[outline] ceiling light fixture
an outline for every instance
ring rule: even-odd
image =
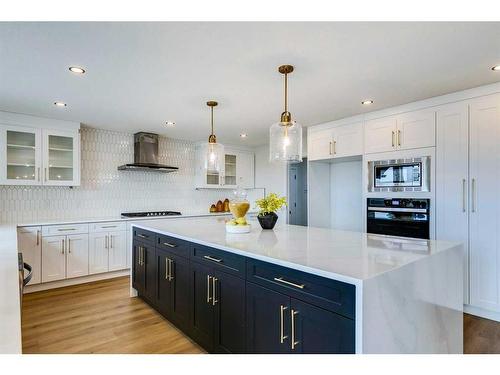
[[[292,65],[283,65],[278,68],[279,72],[284,75],[284,112],[282,112],[280,121],[274,124],[270,128],[270,161],[282,161],[292,163],[297,163],[302,162],[302,126],[297,122],[292,120],[291,114],[288,110],[288,100],[287,93],[288,87],[287,78],[288,74],[293,72],[294,68]]]
[[[360,104],[367,105],[373,104],[373,100],[365,100],[361,102],[362,103]]]
[[[164,123],[168,126],[175,126],[175,122],[173,121],[167,121]]]
[[[54,102],[54,105],[58,107],[66,107],[67,105],[66,103],[58,101]]]
[[[241,133],[240,136],[242,138],[246,138],[247,136],[247,134],[245,133]]]
[[[496,65],[495,67],[494,65],[491,69],[491,70],[496,71],[500,71],[500,65]]]
[[[222,169],[222,166],[224,162],[224,146],[217,142],[216,135],[214,134],[214,130],[213,111],[214,107],[218,105],[218,102],[214,101],[209,101],[206,103],[211,109],[211,133],[208,139],[208,141],[205,166],[206,166],[207,173],[220,174]]]
[[[69,70],[73,73],[78,74],[84,74],[86,72],[84,68],[76,66],[72,66],[70,68],[69,66]]]

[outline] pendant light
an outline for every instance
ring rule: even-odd
[[[287,83],[287,77],[289,73],[293,72],[294,68],[290,65],[283,65],[278,68],[279,72],[284,75],[284,111],[281,115],[281,121],[272,125],[270,129],[270,161],[282,161],[292,163],[297,163],[302,162],[302,126],[292,119],[290,112],[288,112]]]
[[[216,174],[220,174],[224,163],[224,147],[221,143],[217,143],[216,136],[214,133],[214,126],[213,113],[214,107],[218,105],[218,102],[214,101],[208,101],[207,104],[211,109],[211,133],[208,139],[207,153],[206,158],[206,162],[205,164],[207,173]]]

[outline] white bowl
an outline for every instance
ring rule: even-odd
[[[251,230],[251,226],[250,224],[244,225],[230,225],[226,224],[226,232],[229,233],[241,234],[242,233],[249,233]]]

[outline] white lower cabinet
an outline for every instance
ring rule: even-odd
[[[99,232],[90,234],[89,265],[89,273],[93,274],[121,270],[127,268],[126,231],[115,231],[113,232]]]
[[[78,234],[74,235],[67,235],[65,244],[66,262],[66,278],[72,278],[85,276],[89,274],[89,257],[88,234]]]
[[[42,282],[48,282],[66,279],[66,267],[65,244],[66,236],[56,236],[42,237]]]
[[[41,250],[42,246],[41,241],[41,227],[37,226],[35,227],[24,227],[18,228],[18,252],[22,253],[23,261],[32,267],[32,276],[28,285],[33,285],[41,283],[41,265],[42,257]]]

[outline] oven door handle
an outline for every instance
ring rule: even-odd
[[[421,209],[413,208],[415,209],[409,208],[401,208],[381,207],[368,207],[368,211],[392,212],[396,212],[417,213],[428,213],[428,209]]]

